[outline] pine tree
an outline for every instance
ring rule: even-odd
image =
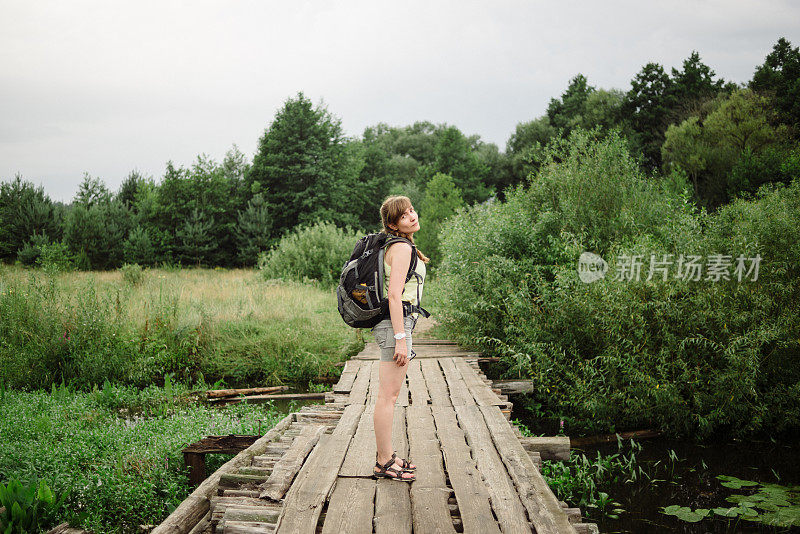
[[[271,243],[272,221],[269,211],[262,194],[258,192],[248,203],[247,208],[239,213],[237,225],[235,231],[238,248],[238,258],[241,264],[249,266],[255,265],[259,253],[267,249]]]
[[[207,217],[205,213],[195,208],[190,216],[186,221],[181,229],[176,233],[179,240],[179,251],[183,260],[199,265],[204,260],[206,260],[208,255],[215,247],[211,233],[214,223],[213,217]]]
[[[152,264],[154,260],[154,255],[155,251],[147,229],[138,224],[129,234],[123,245],[124,259],[126,263],[136,263],[143,266]]]
[[[361,199],[364,195],[352,193],[364,188],[357,178],[362,166],[352,159],[358,152],[347,150],[341,127],[341,122],[321,106],[313,107],[311,102],[300,91],[296,99],[288,99],[260,140],[259,147],[246,182],[266,190],[265,200],[272,214],[274,234],[278,235],[300,223],[313,223],[325,217],[340,226],[356,223],[361,206],[350,207],[354,198]]]

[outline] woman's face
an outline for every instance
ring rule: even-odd
[[[397,230],[402,233],[412,234],[420,229],[419,220],[418,215],[412,205],[401,215],[396,225],[389,225],[391,229]]]

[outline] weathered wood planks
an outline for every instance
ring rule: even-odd
[[[376,487],[375,480],[371,478],[345,478],[339,477],[330,500],[322,530],[322,534],[339,534],[343,533],[362,534],[372,534],[373,528],[374,503]]]
[[[521,500],[527,511],[530,519],[536,529],[537,534],[560,533],[574,534],[575,530],[552,492],[513,432],[508,422],[496,406],[480,406],[479,409],[484,417],[485,422],[494,444],[516,488]]]
[[[376,534],[410,534],[412,526],[411,519],[410,483],[378,478],[376,487],[375,504],[375,522],[374,526]],[[408,458],[408,444],[406,430],[406,407],[396,406],[393,421],[392,441],[398,455],[403,458]]]
[[[444,373],[449,391],[450,399],[453,406],[474,405],[475,401],[472,395],[467,388],[467,386],[459,370],[457,370],[452,358],[444,358],[438,360],[441,367]]]
[[[353,404],[347,406],[332,434],[325,441],[321,440],[314,449],[298,474],[296,479],[286,496],[283,510],[276,529],[277,533],[303,533],[314,532],[318,519],[327,496],[337,477],[338,472],[364,409],[364,404]]]
[[[526,518],[526,512],[512,482],[498,453],[494,446],[483,416],[478,407],[474,406],[458,406],[454,408],[461,427],[472,450],[472,455],[483,477],[491,498],[491,502],[501,530],[505,534],[517,534],[530,533],[531,529]]]
[[[494,518],[489,501],[489,493],[471,455],[462,430],[458,425],[453,407],[440,406],[432,406],[437,436],[441,444],[441,448],[450,482],[456,497],[465,534],[500,534],[498,525]]]
[[[370,381],[371,369],[371,362],[362,362],[359,367],[352,387],[350,393],[348,404],[365,404]]]
[[[407,371],[408,388],[411,396],[411,404],[419,406],[426,405],[430,402],[430,397],[420,366],[420,361],[415,359],[410,362]]]
[[[293,479],[300,469],[306,457],[319,440],[325,429],[323,425],[306,425],[300,432],[287,451],[274,466],[272,472],[267,480],[261,487],[260,498],[265,499],[280,500],[290,486]]]
[[[333,393],[349,393],[351,390],[359,368],[360,368],[362,362],[358,360],[351,360],[346,360],[345,365],[339,380],[333,389]]]
[[[430,406],[409,406],[406,413],[408,436],[411,460],[417,466],[416,481],[411,484],[411,515],[414,533],[454,533],[455,531],[447,502],[450,492],[446,485],[446,479],[442,457]],[[398,484],[406,482],[392,481]]]
[[[459,371],[469,391],[473,396],[476,403],[481,406],[505,406],[507,403],[499,398],[483,381],[469,364],[461,358],[453,358],[454,364]]]
[[[432,359],[420,361],[420,366],[432,404],[452,405],[445,380],[439,365],[438,360]]]

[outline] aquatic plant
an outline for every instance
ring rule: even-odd
[[[734,505],[730,507],[718,507],[711,509],[702,508],[693,510],[689,507],[674,505],[664,507],[661,513],[674,516],[683,521],[695,523],[704,519],[719,516],[725,518],[736,518],[748,521],[757,522],[770,526],[783,527],[800,526],[800,486],[787,486],[743,480],[732,476],[718,475],[722,486],[737,490],[745,488],[758,491],[751,494],[735,494],[728,496],[726,500]]]

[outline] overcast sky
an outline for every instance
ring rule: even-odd
[[[628,89],[631,78],[650,60],[678,69],[693,49],[723,79],[745,83],[781,35],[800,45],[800,2],[731,0],[671,2],[614,1],[557,2],[521,1],[283,1],[90,1],[0,0],[0,181],[10,181],[17,173],[39,185],[55,200],[71,200],[85,172],[102,179],[114,191],[133,168],[160,180],[168,160],[188,167],[202,152],[219,161],[235,143],[251,160],[260,137],[286,99],[301,90],[315,103],[323,102],[340,119],[347,135],[360,137],[365,127],[383,122],[400,127],[421,120],[455,125],[468,135],[476,134],[503,149],[516,124],[544,114],[550,98],[560,96],[572,76],[582,72],[595,87]]]

